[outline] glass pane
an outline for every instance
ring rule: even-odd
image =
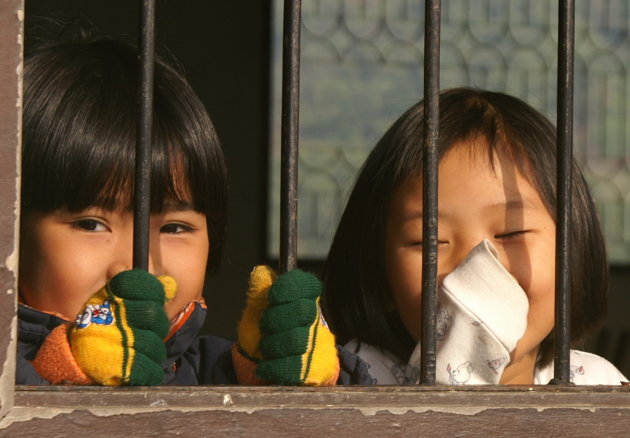
[[[303,0],[299,186],[299,256],[303,258],[324,258],[333,233],[358,169],[372,147],[396,117],[422,97],[422,78],[424,2],[417,0]],[[630,62],[630,5],[624,0],[591,0],[576,3],[575,118],[574,154],[582,164],[595,196],[604,226],[612,264],[630,263]],[[507,92],[522,98],[555,120],[557,56],[557,2],[537,0],[449,0],[442,5],[441,87],[472,86]],[[270,172],[272,177],[269,211],[269,255],[277,255],[279,236],[279,177],[282,14],[282,1],[275,0],[273,79],[273,105]]]

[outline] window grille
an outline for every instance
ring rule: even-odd
[[[325,256],[354,177],[371,147],[397,116],[422,97],[422,70],[424,35],[424,0],[357,1],[349,0],[304,0],[302,8],[302,65],[300,121],[299,256],[301,260],[319,260]],[[574,155],[581,164],[594,196],[604,230],[611,265],[630,267],[630,200],[630,166],[629,162],[630,116],[630,3],[616,0],[585,0],[575,3],[575,32]],[[558,2],[554,0],[451,0],[442,2],[441,89],[464,84],[509,93],[524,100],[556,122],[557,95],[556,91]],[[273,155],[270,166],[268,253],[277,257],[279,194],[279,139],[274,137],[270,140]],[[279,108],[280,52],[273,51],[274,107]],[[274,26],[273,44],[276,48],[281,37],[281,24]],[[275,1],[274,22],[281,23],[281,2]],[[272,137],[279,131],[280,116],[273,113]]]
[[[153,120],[153,103],[155,44],[155,0],[144,0],[141,4],[139,41],[138,48],[140,56],[138,110],[138,120],[136,154],[136,163],[134,193],[134,205],[133,268],[148,270],[149,256],[149,230],[150,218],[151,144]]]
[[[424,53],[424,103],[427,116],[424,142],[425,156],[423,166],[423,255],[422,284],[421,384],[435,385],[437,288],[437,218],[438,214],[437,191],[437,149],[439,112],[440,36],[441,0],[425,0]],[[569,259],[570,250],[569,228],[572,146],[573,112],[574,4],[572,0],[561,0],[559,4],[558,57],[558,100],[557,117],[558,146],[557,167],[558,191],[557,226],[555,343],[554,384],[569,384],[570,322]],[[297,238],[297,122],[299,110],[299,58],[301,1],[286,0],[284,4],[282,118],[282,134],[281,235],[280,254],[282,267],[289,269],[296,266]]]
[[[437,148],[439,132],[439,97],[440,85],[439,78],[441,1],[427,0],[425,10],[424,91],[424,110],[426,115],[426,122],[424,144],[423,175],[423,243],[422,292],[421,371],[421,384],[434,385],[436,372],[436,336],[437,286],[438,206],[437,186],[438,176],[438,152]]]
[[[422,299],[421,384],[435,385],[436,338],[435,333],[437,305],[437,219],[438,213],[437,190],[437,151],[439,110],[440,36],[441,0],[425,0],[424,103],[427,116],[424,142],[425,154],[423,176],[423,266]],[[557,172],[558,184],[556,282],[556,306],[554,383],[569,384],[570,310],[569,271],[569,257],[570,251],[569,230],[573,116],[574,0],[561,0],[559,4],[558,59],[558,96],[557,123],[558,141]],[[297,267],[297,175],[299,103],[301,0],[285,0],[284,7],[282,117],[282,151],[280,265],[281,273]],[[155,0],[142,0],[139,45],[141,67],[139,93],[136,176],[134,199],[134,230],[133,263],[135,268],[148,269],[150,200],[150,160],[152,123],[155,16]]]
[[[570,288],[570,269],[569,256],[571,247],[569,238],[570,222],[572,176],[571,171],[573,155],[572,134],[573,130],[574,32],[574,22],[575,16],[573,0],[561,0],[559,4],[558,63],[557,144],[557,197],[558,201],[556,216],[557,231],[556,238],[556,286],[554,338],[555,342],[554,363],[554,377],[553,382],[559,384],[570,384],[570,379]]]
[[[621,388],[565,388],[545,387],[532,392],[530,388],[471,388],[460,391],[445,391],[435,388],[337,388],[331,391],[308,388],[161,388],[149,391],[143,388],[116,390],[110,388],[26,387],[13,391],[13,366],[11,360],[11,324],[15,322],[15,267],[9,259],[13,248],[3,240],[0,249],[8,258],[3,261],[1,281],[7,293],[0,295],[0,324],[3,328],[0,353],[2,372],[0,399],[0,436],[23,436],[40,434],[43,426],[49,435],[63,435],[100,430],[112,435],[154,436],[165,433],[208,433],[238,429],[243,433],[274,429],[285,434],[317,436],[345,432],[369,436],[381,436],[400,431],[405,434],[426,434],[428,430],[449,435],[461,434],[463,430],[474,435],[499,435],[519,424],[522,437],[531,435],[531,430],[521,425],[527,424],[540,433],[599,435],[605,423],[605,432],[613,436],[627,433],[628,393]],[[9,0],[0,7],[0,37],[7,44],[0,44],[1,53],[8,52],[7,62],[12,71],[0,70],[0,88],[6,96],[17,97],[19,65],[16,34],[22,35],[18,23],[23,4],[18,0]],[[1,117],[0,146],[17,155],[19,148],[19,130],[15,118]],[[11,175],[8,179],[0,179],[2,199],[7,192],[11,201],[17,199],[18,187]],[[0,114],[19,114],[19,106],[8,111],[7,102],[3,98],[0,102]],[[3,221],[16,221],[16,212],[7,207],[0,215]]]
[[[285,0],[284,7],[283,67],[282,108],[282,121],[281,192],[281,207],[280,272],[287,272],[297,266],[297,243],[298,169],[299,109],[300,59],[301,1]]]

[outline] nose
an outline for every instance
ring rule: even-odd
[[[133,260],[133,248],[132,235],[127,235],[127,233],[123,236],[119,236],[115,245],[112,245],[110,249],[108,266],[107,271],[107,280],[109,280],[121,272],[131,269]]]
[[[107,279],[108,281],[119,273],[128,270],[132,269],[132,256],[130,252],[129,255],[124,254],[127,252],[122,252],[115,255],[112,259],[109,265],[107,273]]]
[[[128,236],[121,237],[117,243],[113,248],[111,252],[107,272],[107,280],[109,280],[119,273],[133,268],[133,235],[132,233]],[[159,266],[160,265],[159,261],[158,242],[154,242],[152,238],[149,250],[149,256],[148,269],[149,273],[156,275],[161,274]]]
[[[484,240],[485,236],[475,235],[449,242],[449,248],[438,255],[438,282],[441,283],[444,277],[454,270],[474,248]]]

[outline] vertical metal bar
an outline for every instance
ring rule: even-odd
[[[280,251],[279,268],[280,272],[286,272],[296,267],[297,263],[297,230],[298,196],[297,189],[299,121],[300,52],[301,0],[285,0],[284,5],[283,40],[283,58],[281,140],[281,196],[280,229]]]
[[[426,0],[425,9],[424,85],[424,96],[425,130],[423,162],[423,236],[422,293],[421,367],[421,385],[434,385],[436,372],[436,335],[435,331],[437,304],[437,236],[438,226],[437,217],[438,209],[437,196],[438,156],[437,149],[439,130],[439,71],[440,49],[440,26],[441,4],[440,0]]]
[[[134,225],[133,248],[133,268],[148,270],[149,250],[150,193],[151,171],[151,148],[153,117],[154,59],[155,9],[155,0],[143,0],[141,4],[141,17],[139,37],[139,61],[138,114],[134,192]]]
[[[557,125],[557,220],[556,242],[555,321],[554,333],[555,343],[553,384],[570,384],[570,324],[571,290],[570,279],[571,269],[569,261],[570,249],[570,225],[572,174],[572,158],[574,59],[574,26],[575,16],[573,0],[560,0],[559,5],[558,56]]]

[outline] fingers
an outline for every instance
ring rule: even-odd
[[[148,356],[142,354],[136,353],[131,369],[131,372],[127,384],[137,386],[153,386],[163,384],[163,377],[164,373],[160,364],[156,362]]]
[[[266,334],[272,334],[281,332],[298,327],[311,326],[317,315],[317,305],[314,299],[299,298],[294,301],[268,308],[260,322],[260,330]]]
[[[276,274],[269,266],[259,265],[252,270],[249,280],[249,288],[247,294],[247,298],[246,309],[258,313],[262,313],[268,304],[267,296],[269,289],[274,281],[276,280]]]
[[[234,362],[239,364],[246,358],[247,362],[242,367],[244,371],[238,374],[239,382],[249,384],[269,383],[287,385],[331,385],[336,383],[339,372],[339,366],[334,335],[330,332],[322,317],[319,307],[319,298],[321,294],[321,284],[315,275],[296,269],[277,277],[269,267],[257,267],[252,272],[246,307],[239,325],[239,336],[238,347],[232,350]]]
[[[70,330],[69,338],[73,355],[80,368],[93,380],[105,385],[157,385],[162,383],[163,377],[162,364],[166,358],[166,350],[163,340],[169,329],[169,321],[164,309],[165,296],[170,297],[174,296],[176,289],[176,281],[169,277],[159,279],[144,271],[139,270],[123,271],[114,277],[98,292],[89,299],[79,320]]]
[[[177,284],[174,278],[166,275],[162,275],[157,277],[162,284],[164,291],[165,299],[167,302],[173,299],[176,294],[177,290]]]
[[[269,304],[272,305],[280,304],[289,302],[299,298],[311,299],[315,299],[321,295],[321,284],[317,277],[310,273],[307,273],[298,269],[295,269],[278,277],[269,290]]]
[[[177,289],[177,283],[172,277],[166,276],[156,277],[143,270],[130,270],[119,273],[111,279],[106,287],[108,291],[115,296],[124,299],[124,304],[126,321],[131,328],[146,329],[155,332],[162,340],[167,336],[169,328],[169,322],[163,306],[165,301],[173,298]]]
[[[143,356],[157,364],[161,364],[166,358],[166,352],[162,338],[155,333],[154,331],[146,329],[134,329],[133,334],[134,338],[133,343],[133,347],[135,350],[135,354],[134,363],[139,356]]]
[[[124,302],[126,316],[126,320],[129,326],[134,329],[144,329],[154,331],[162,340],[167,336],[169,328],[169,321],[162,305],[152,301],[137,301],[129,300]]]
[[[294,356],[284,357],[272,360],[267,360],[258,364],[256,372],[256,376],[260,379],[282,385],[298,385],[302,383],[301,377],[302,359],[300,355]]]
[[[276,277],[275,272],[267,266],[260,266],[254,268],[250,275],[246,304],[243,314],[238,326],[238,331],[239,345],[246,354],[253,358],[260,359],[261,355],[259,349],[259,344],[261,336],[259,324],[262,317],[268,305],[267,297],[269,289]]]
[[[164,288],[162,284],[157,278],[145,271],[139,270],[130,270],[119,273],[108,282],[107,287],[108,291],[114,295],[127,300],[154,301],[163,304],[165,299]]]
[[[309,345],[309,341],[311,326],[305,327],[298,327],[275,334],[270,334],[263,337],[260,342],[260,350],[265,360],[274,359],[287,356],[301,355],[306,352]]]

